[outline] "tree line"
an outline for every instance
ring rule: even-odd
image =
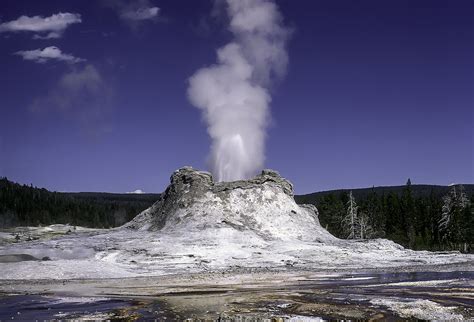
[[[21,185],[10,181],[6,178],[0,178],[0,228],[4,228],[20,226],[30,226],[47,225],[59,223],[98,228],[107,228],[119,226],[130,220],[157,200],[159,195],[155,194],[118,194],[96,193],[68,193],[52,192],[42,188],[37,188],[30,185]]]
[[[358,239],[386,238],[411,249],[422,250],[458,250],[464,252],[472,252],[474,247],[474,194],[468,195],[462,185],[452,185],[445,194],[440,196],[438,191],[432,189],[428,195],[415,195],[410,179],[404,187],[399,193],[394,191],[380,193],[375,187],[357,199],[351,191],[340,191],[336,193],[325,194],[319,198],[310,200],[303,197],[298,198],[300,202],[309,201],[317,206],[321,224],[330,232],[339,238]]]

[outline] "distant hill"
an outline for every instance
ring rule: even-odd
[[[65,196],[70,197],[77,200],[85,200],[99,202],[115,202],[119,204],[122,203],[136,202],[141,203],[153,203],[159,198],[160,194],[158,193],[139,193],[141,194],[133,193],[116,193],[94,192],[61,192],[57,194]]]
[[[356,199],[365,199],[373,192],[379,195],[387,195],[394,192],[396,195],[401,196],[406,185],[402,185],[400,186],[384,186],[367,188],[345,189],[341,189],[317,192],[301,195],[296,195],[295,198],[297,203],[304,204],[304,203],[317,205],[320,200],[324,197],[332,194],[334,195],[347,194],[351,191]],[[432,193],[436,198],[440,198],[448,193],[450,186],[430,185],[416,184],[412,184],[412,193],[415,198],[428,198]],[[465,191],[468,196],[474,196],[474,184],[463,184]]]

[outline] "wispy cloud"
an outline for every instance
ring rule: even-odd
[[[64,61],[68,63],[73,63],[71,64],[82,62],[86,59],[79,58],[69,54],[63,53],[59,48],[54,46],[50,46],[43,49],[27,50],[19,51],[13,54],[17,55],[22,56],[24,60],[30,60],[39,63],[44,63],[51,60]]]
[[[80,23],[82,22],[80,14],[74,13],[61,13],[50,15],[49,17],[37,16],[30,17],[26,16],[22,16],[15,20],[0,24],[0,32],[31,32],[35,33],[33,38],[38,39],[43,39],[60,38],[64,32],[71,24]]]
[[[160,9],[152,4],[149,0],[103,0],[103,4],[107,7],[114,9],[121,20],[123,21],[133,28],[135,28],[142,23],[149,21],[157,21],[158,16],[159,18]]]
[[[42,40],[51,39],[55,39],[60,38],[62,37],[62,33],[56,32],[50,32],[43,36],[39,34],[35,34],[33,37],[33,39],[44,39]]]
[[[63,111],[70,110],[76,107],[80,101],[85,100],[90,101],[94,98],[100,96],[105,85],[102,77],[98,71],[94,66],[89,64],[82,68],[72,70],[62,76],[52,91],[45,97],[36,100],[33,105],[34,109],[40,109],[44,107],[53,107]]]
[[[111,131],[108,122],[108,117],[111,111],[111,102],[113,94],[112,88],[96,67],[91,64],[87,64],[82,66],[73,65],[72,69],[63,75],[48,93],[34,100],[29,109],[33,112],[40,112],[55,111],[61,113],[67,118],[71,119],[78,123],[87,133],[95,136],[102,133]]]
[[[159,8],[157,7],[150,7],[148,8],[139,8],[135,10],[126,11],[121,13],[120,17],[125,20],[136,21],[140,21],[153,19],[158,16]]]

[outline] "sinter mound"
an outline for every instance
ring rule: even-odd
[[[231,228],[241,231],[251,231],[266,240],[277,239],[295,239],[307,241],[328,241],[337,239],[320,226],[317,209],[312,205],[297,205],[293,197],[293,185],[274,170],[263,170],[261,174],[252,179],[230,182],[214,182],[213,178],[210,173],[196,170],[190,167],[184,167],[174,172],[170,179],[171,183],[155,204],[140,214],[125,227],[153,231],[187,229],[182,231],[227,228]]]

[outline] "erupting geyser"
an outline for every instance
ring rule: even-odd
[[[189,80],[188,95],[191,103],[202,110],[208,126],[208,132],[212,140],[210,161],[213,174],[218,181],[231,181],[251,178],[263,167],[265,131],[268,123],[270,96],[268,87],[273,79],[282,77],[285,73],[288,58],[286,50],[286,43],[290,31],[283,26],[282,18],[275,3],[269,0],[225,0],[226,8],[230,20],[229,29],[234,36],[234,40],[217,51],[218,64],[198,70]]]

